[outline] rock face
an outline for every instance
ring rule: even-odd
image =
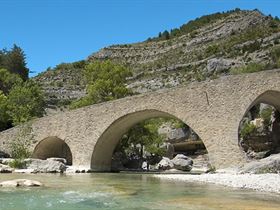
[[[236,10],[227,12],[220,15],[214,14],[207,17],[212,20],[209,23],[200,25],[194,30],[190,31],[188,30],[179,32],[180,36],[171,36],[170,39],[160,39],[154,38],[147,41],[131,44],[115,45],[104,48],[90,55],[85,61],[59,65],[54,69],[50,69],[33,79],[37,81],[41,84],[47,95],[49,105],[65,104],[68,100],[73,100],[81,97],[85,95],[85,84],[81,83],[83,63],[107,59],[129,66],[133,72],[133,76],[127,80],[127,85],[135,92],[142,93],[165,88],[173,87],[195,81],[200,81],[214,74],[218,75],[228,74],[230,69],[250,63],[255,63],[266,64],[272,62],[272,58],[270,54],[272,48],[279,45],[280,35],[278,26],[276,26],[272,17],[266,16],[257,10],[251,11]],[[254,34],[254,39],[249,35]],[[183,29],[188,24],[184,24]]]
[[[187,171],[191,171],[193,163],[193,160],[186,156],[181,154],[178,154],[176,157],[171,160],[174,165],[174,168],[178,170]]]
[[[184,127],[185,128],[176,128],[170,123],[165,123],[159,127],[158,132],[161,135],[165,136],[165,141],[169,143],[174,143],[181,142],[189,138],[190,134],[190,130]]]
[[[207,61],[207,74],[210,75],[215,74],[213,73],[219,74],[225,72],[226,72],[233,66],[235,66],[238,61],[236,60],[230,59],[218,58],[214,58]]]
[[[280,173],[280,154],[275,154],[263,159],[255,161],[250,162],[240,169],[240,173],[253,173],[257,174],[264,173]]]
[[[42,186],[42,183],[37,181],[25,179],[16,179],[14,180],[7,180],[9,181],[0,182],[0,186],[3,187],[37,187]]]
[[[52,160],[48,159],[49,160],[32,159],[28,159],[26,160],[27,164],[27,169],[32,169],[34,170],[33,173],[63,173],[65,170],[66,172],[66,165],[59,161]]]

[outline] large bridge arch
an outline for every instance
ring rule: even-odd
[[[186,124],[195,131],[197,130],[192,126],[191,122],[186,122],[185,120],[168,113],[154,109],[148,109],[146,110],[138,111],[130,113],[120,117],[111,124],[109,126],[102,134],[98,139],[94,147],[91,159],[91,169],[95,171],[111,171],[111,163],[113,152],[116,146],[119,142],[121,138],[129,129],[135,125],[140,122],[148,119],[160,117],[167,118],[171,118],[180,120]],[[205,146],[207,150],[207,139]]]

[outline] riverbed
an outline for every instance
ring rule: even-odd
[[[32,188],[0,188],[0,210],[45,210],[49,209],[56,210],[85,210],[100,209],[104,210],[108,209],[117,210],[125,209],[138,210],[177,209],[194,210],[220,210],[224,209],[245,210],[258,210],[262,209],[271,210],[278,210],[280,205],[280,194],[260,192],[251,190],[230,188],[206,183],[185,182],[173,180],[165,180],[157,178],[150,174],[127,174],[123,173],[115,174],[93,173],[95,174],[64,175],[54,174],[0,174],[0,181],[22,178],[37,180],[43,183],[44,187]]]

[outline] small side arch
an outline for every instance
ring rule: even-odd
[[[38,143],[33,152],[32,157],[33,158],[41,159],[45,160],[45,159],[53,157],[64,158],[66,159],[67,165],[72,165],[72,154],[70,148],[67,144],[66,142],[59,138],[54,136],[52,136],[44,139]]]

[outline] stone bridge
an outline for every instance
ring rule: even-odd
[[[123,134],[135,124],[143,120],[155,117],[173,117],[181,120],[188,125],[200,136],[208,151],[210,159],[212,165],[218,168],[240,165],[246,161],[246,157],[238,143],[238,131],[240,122],[246,112],[257,103],[263,102],[274,106],[280,111],[280,70],[274,70],[256,73],[222,77],[215,80],[195,83],[182,87],[158,91],[85,107],[79,109],[37,119],[31,122],[33,140],[30,147],[36,157],[44,158],[55,155],[66,142],[67,146],[62,149],[67,156],[69,164],[84,166],[97,171],[109,171],[111,167],[111,160],[114,149]],[[0,133],[0,150],[9,153],[9,146],[12,140],[20,137],[24,126],[13,128]]]

